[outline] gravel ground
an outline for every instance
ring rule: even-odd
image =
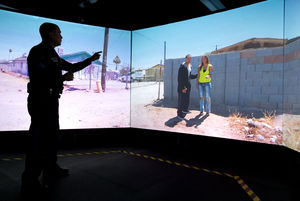
[[[283,137],[283,141],[284,145],[285,145],[299,152],[300,152],[300,115],[286,114],[284,114],[283,121],[283,133],[284,133]]]
[[[262,140],[255,138],[250,139],[245,133],[242,126],[233,126],[231,117],[219,115],[212,113],[208,116],[199,116],[200,110],[191,110],[191,113],[186,116],[184,120],[180,121],[176,118],[177,114],[177,108],[169,106],[172,104],[167,103],[162,100],[158,100],[158,83],[153,82],[153,83],[137,83],[131,85],[131,126],[133,127],[157,130],[186,133],[189,134],[195,134],[239,140],[243,140],[274,144],[281,144],[280,140],[273,143],[268,140]],[[275,125],[278,126],[282,125],[282,116],[275,117]],[[163,83],[161,84],[161,91],[163,91]],[[161,94],[161,99],[163,99],[163,92]]]
[[[158,83],[155,83],[149,84],[142,87],[136,87],[132,84],[131,97],[131,126],[133,127],[151,129],[168,131],[177,132],[181,132],[191,134],[197,134],[210,136],[244,140],[244,136],[240,136],[235,132],[233,128],[230,128],[229,123],[230,123],[228,117],[225,117],[213,114],[210,114],[210,116],[205,116],[199,117],[199,110],[191,110],[192,113],[187,115],[183,121],[180,121],[176,118],[177,114],[177,108],[161,107],[154,106],[157,101],[158,95]],[[163,94],[161,94],[161,98],[163,98]],[[164,84],[161,84],[162,89]]]

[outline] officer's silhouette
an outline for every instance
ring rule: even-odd
[[[82,69],[91,64],[91,62],[99,59],[100,55],[96,53],[88,59],[78,63],[72,64],[60,58],[54,48],[61,45],[62,38],[60,29],[56,24],[48,23],[43,23],[40,27],[39,31],[42,39],[41,43],[31,49],[28,58],[28,70],[29,74],[28,93],[28,111],[31,117],[31,122],[27,144],[25,164],[25,169],[22,175],[21,193],[23,197],[33,198],[39,196],[47,186],[51,186],[55,178],[69,175],[69,170],[61,168],[57,163],[57,149],[59,129],[59,99],[63,89],[63,82],[73,80],[73,73]],[[42,174],[43,182],[41,183],[39,178]],[[68,71],[62,76],[62,70]]]

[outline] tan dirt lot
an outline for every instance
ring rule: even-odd
[[[61,129],[99,128],[120,127],[130,127],[130,90],[125,89],[125,84],[118,81],[107,81],[107,89],[105,93],[96,93],[96,86],[95,81],[92,81],[92,89],[87,91],[89,82],[88,80],[78,80],[76,81],[68,82],[60,99],[60,123]],[[0,131],[19,130],[28,130],[30,123],[30,117],[27,111],[27,84],[28,80],[16,74],[0,72],[0,109],[1,113],[0,118]]]

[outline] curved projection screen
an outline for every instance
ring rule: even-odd
[[[293,0],[285,0],[285,38],[288,40],[285,46],[284,51],[284,67],[283,86],[284,90],[283,99],[283,108],[284,112],[283,125],[283,144],[291,148],[300,152],[300,34],[299,19],[300,15],[299,11],[300,7],[300,2]]]
[[[131,126],[135,127],[218,137],[281,145],[283,144],[283,131],[282,127],[283,117],[283,48],[285,44],[289,44],[289,40],[283,38],[284,1],[278,0],[270,0],[264,2],[203,17],[171,24],[134,31],[132,35],[132,62],[133,72],[144,72],[144,77],[148,82],[139,82],[131,84]],[[211,84],[201,84],[201,91],[195,87],[200,81],[196,79],[190,79],[191,85],[190,96],[178,91],[178,81],[188,74],[180,74],[180,67],[185,61],[185,57],[188,53],[192,55],[191,66],[191,74],[197,74],[198,68],[201,63],[202,56],[207,55],[213,68]],[[188,101],[190,113],[181,115],[184,119],[177,118],[177,110],[180,100],[183,105]],[[204,108],[204,113],[200,116],[200,97],[204,99],[202,104],[211,103],[211,113],[207,116]]]
[[[103,50],[105,28],[61,21],[21,14],[0,10],[0,70],[0,83],[1,87],[0,92],[0,110],[2,114],[0,117],[0,131],[19,130],[28,130],[30,123],[30,117],[27,111],[27,84],[28,80],[27,57],[30,49],[41,42],[39,31],[39,27],[42,23],[47,22],[55,23],[60,27],[63,38],[62,45],[56,48],[57,53],[64,59],[72,63],[81,61],[89,57],[95,52]],[[64,90],[60,100],[60,124],[62,129],[95,128],[124,127],[130,127],[130,92],[126,87],[126,83],[117,80],[125,75],[129,71],[130,61],[130,51],[131,35],[130,31],[119,30],[115,29],[109,29],[105,83],[106,85],[105,93],[99,93],[96,83],[98,80],[101,84],[101,74],[103,66],[103,56],[91,65],[78,72],[74,73],[74,81],[64,82]],[[119,57],[118,62],[114,63],[115,57]]]
[[[60,102],[60,124],[62,129],[95,128],[129,127],[176,132],[287,146],[300,152],[300,29],[298,25],[300,2],[291,0],[270,0],[248,6],[185,21],[130,32],[122,30],[108,29],[108,38],[107,65],[103,64],[102,58],[85,69],[75,74],[75,81],[65,83],[64,89]],[[62,30],[63,44],[56,50],[64,59],[73,63],[82,60],[96,52],[103,49],[105,37],[105,28],[66,22],[31,16],[4,11],[0,11],[1,18],[0,37],[0,66],[1,70],[0,109],[4,115],[0,116],[1,131],[28,129],[30,121],[26,106],[27,65],[26,60],[30,48],[40,42],[38,28],[44,22],[55,22]],[[101,80],[107,82],[104,94],[99,88]],[[201,60],[208,57],[210,65],[201,66]],[[187,54],[191,58],[190,67],[185,63]],[[106,74],[102,74],[102,68],[106,66]],[[187,87],[189,81],[192,88]]]

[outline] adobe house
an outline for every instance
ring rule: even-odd
[[[1,68],[1,70],[9,72],[13,72],[28,76],[27,53],[24,53],[22,56],[15,59],[11,61],[4,61],[0,62]],[[89,79],[89,75],[91,70],[92,79],[96,79],[100,78],[102,64],[99,60],[94,62],[89,66],[82,70],[78,72],[76,72],[74,77],[80,79]],[[85,51],[78,52],[69,54],[63,54],[63,49],[58,47],[57,51],[60,57],[65,60],[71,63],[75,63],[86,59],[90,57],[91,57],[91,55]],[[107,72],[107,76],[112,79],[117,79],[117,77],[116,72],[113,72],[108,70]]]
[[[10,72],[11,70],[12,62],[7,60],[1,60],[0,63],[0,71],[5,72]]]
[[[156,65],[145,70],[145,78],[149,81],[158,81],[159,79],[163,80],[164,65],[156,64],[158,65]],[[160,66],[161,68],[161,76],[160,73]]]
[[[28,56],[25,52],[22,56],[22,57],[17,58],[12,61],[11,72],[13,72],[28,76],[28,72],[27,59]]]

